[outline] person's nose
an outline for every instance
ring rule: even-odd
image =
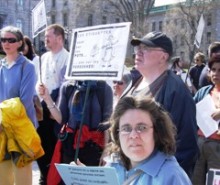
[[[130,133],[129,136],[131,138],[135,138],[139,137],[139,133],[136,131],[137,130],[133,128]]]

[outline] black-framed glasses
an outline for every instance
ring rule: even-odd
[[[113,84],[122,85],[125,83],[122,81],[113,81]]]
[[[7,43],[5,42],[11,43],[15,43],[19,41],[15,38],[1,38],[0,41],[3,43]]]
[[[135,131],[135,132],[139,134],[147,132],[150,128],[153,128],[153,126],[151,126],[144,124],[139,124],[133,128],[132,129],[131,125],[126,125],[128,124],[124,125],[118,130],[122,135],[129,135],[134,129]]]

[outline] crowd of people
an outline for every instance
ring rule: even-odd
[[[39,185],[53,185],[64,184],[55,167],[54,163],[70,163],[76,160],[78,165],[97,166],[110,166],[116,169],[117,174],[120,184],[127,183],[137,184],[190,185],[202,185],[206,183],[206,175],[210,168],[220,169],[220,133],[218,129],[207,138],[202,129],[198,127],[196,116],[196,103],[201,101],[209,94],[215,110],[211,115],[207,115],[217,122],[220,120],[220,42],[213,42],[208,49],[208,60],[202,52],[197,52],[194,57],[195,64],[188,69],[183,69],[183,64],[180,57],[173,57],[173,47],[171,39],[164,33],[153,31],[140,38],[132,37],[131,44],[134,49],[134,66],[131,71],[125,66],[121,81],[113,81],[111,85],[105,81],[93,80],[66,80],[64,76],[66,70],[69,53],[64,47],[65,32],[63,27],[58,24],[52,24],[45,29],[45,46],[48,51],[41,56],[38,56],[30,39],[17,28],[12,26],[7,26],[1,30],[0,39],[5,56],[0,62],[0,106],[7,100],[18,97],[26,110],[26,117],[31,120],[41,141],[40,147],[44,149],[44,155],[34,158],[21,167],[16,166],[16,158],[19,154],[4,147],[4,156],[0,160],[0,185],[32,185],[32,161],[36,159],[40,172]],[[0,139],[4,135],[10,141],[4,117],[0,121]],[[40,100],[42,112],[41,120],[36,114],[36,103],[33,99],[37,96]],[[170,68],[170,61],[173,62]]]

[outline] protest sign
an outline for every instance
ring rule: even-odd
[[[115,168],[109,167],[94,167],[84,166],[80,166],[65,164],[55,164],[56,167],[61,177],[66,185],[119,185],[119,182],[117,177]]]
[[[127,48],[128,39],[130,30],[130,24],[132,24],[128,22],[126,23],[122,23],[102,25],[82,28],[77,29],[73,30],[72,34],[72,38],[70,50],[70,57],[65,75],[66,79],[89,80],[121,80],[123,69]]]
[[[207,181],[206,179],[206,185],[220,185],[220,169],[215,169],[211,168],[211,170],[210,168],[207,174],[207,179],[206,177]]]
[[[45,29],[47,25],[46,13],[45,4],[44,0],[41,0],[34,8],[32,11],[32,32],[33,38],[35,37]]]

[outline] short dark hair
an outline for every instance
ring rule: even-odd
[[[176,133],[176,129],[168,113],[157,103],[156,103],[154,99],[145,97],[143,98],[138,98],[132,97],[128,96],[130,97],[125,97],[119,100],[110,119],[111,128],[110,128],[112,140],[112,145],[108,146],[111,148],[109,149],[110,153],[112,153],[116,152],[120,154],[119,155],[123,163],[126,168],[130,165],[130,161],[128,157],[127,158],[121,149],[119,138],[119,122],[122,115],[127,111],[133,109],[138,109],[146,112],[150,114],[152,122],[153,122],[154,134],[155,146],[158,150],[163,152],[167,154],[173,155],[175,153],[176,149],[176,144],[175,139]]]
[[[210,60],[212,54],[218,51],[220,51],[220,42],[215,42],[211,43],[208,49],[208,56]]]
[[[17,41],[22,41],[22,45],[18,48],[18,51],[23,51],[24,47],[24,43],[23,34],[19,28],[12,26],[7,26],[1,29],[1,36],[3,32],[4,33],[7,32],[11,33],[16,36]]]
[[[33,59],[35,56],[36,55],[34,50],[33,45],[29,37],[28,36],[24,36],[24,41],[27,45],[28,47],[28,51],[26,55],[25,55],[29,60],[33,60]]]
[[[209,69],[211,69],[214,63],[220,63],[220,57],[218,58],[214,58],[209,60],[208,65]]]
[[[64,29],[61,25],[57,24],[53,24],[49,25],[46,29],[47,30],[53,29],[54,30],[54,34],[58,36],[61,35],[63,40],[65,40],[65,33]]]

